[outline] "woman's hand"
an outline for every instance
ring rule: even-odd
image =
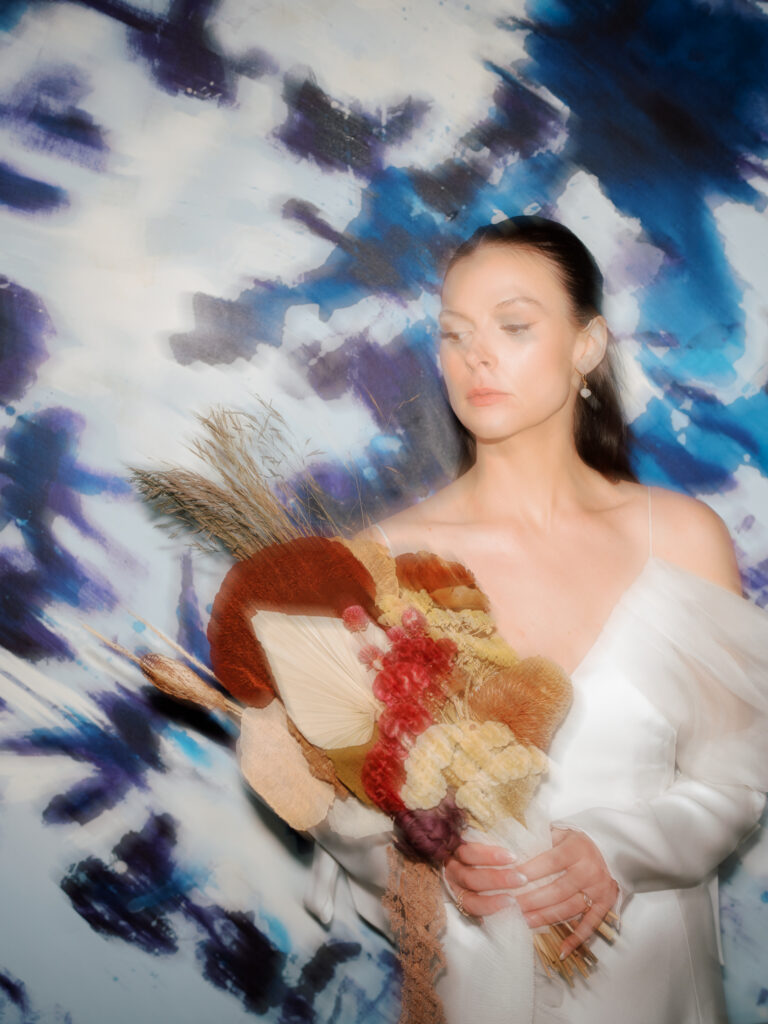
[[[553,828],[552,833],[553,847],[519,866],[519,872],[532,882],[557,873],[551,881],[516,897],[527,922],[532,928],[572,919],[581,914],[581,919],[574,927],[574,932],[562,944],[560,952],[562,959],[592,935],[612,908],[619,894],[619,887],[610,874],[601,854],[594,842],[585,834],[576,830]]]
[[[565,957],[594,932],[616,901],[619,890],[594,842],[582,832],[557,828],[552,830],[553,847],[522,864],[514,864],[510,854],[501,848],[472,843],[462,844],[445,866],[446,878],[454,894],[461,895],[463,909],[474,917],[491,914],[507,906],[514,897],[531,928],[581,917],[573,933],[562,945],[561,954]],[[514,890],[551,875],[557,876],[547,883],[518,895],[488,895],[489,891],[504,889]]]

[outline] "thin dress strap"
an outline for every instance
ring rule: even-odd
[[[394,553],[389,539],[387,535],[381,526],[377,524],[372,524],[374,529],[377,529],[381,534],[384,540],[384,542],[390,553],[394,558]]]
[[[653,554],[653,535],[652,512],[651,487],[647,485],[648,499],[648,518],[649,540],[649,559]]]

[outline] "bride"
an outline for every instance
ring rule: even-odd
[[[518,864],[501,848],[465,842],[445,868],[450,899],[446,944],[456,943],[464,966],[438,983],[449,1021],[486,1020],[471,965],[483,963],[483,918],[514,902],[531,928],[569,919],[576,927],[561,952],[590,941],[601,962],[595,973],[571,992],[561,983],[537,977],[534,1022],[704,1024],[726,1020],[718,957],[716,867],[756,825],[763,807],[765,722],[768,616],[743,599],[733,546],[724,523],[706,504],[685,495],[641,485],[630,471],[606,323],[601,314],[601,275],[584,245],[562,225],[536,217],[518,217],[479,229],[451,258],[442,291],[440,362],[451,406],[473,441],[474,461],[470,469],[440,492],[365,532],[398,553],[427,548],[469,566],[488,597],[500,632],[520,656],[547,655],[570,673],[574,703],[552,746],[550,774],[539,795],[552,823],[552,849]],[[331,850],[347,871],[358,909],[372,920],[371,850],[345,855]],[[621,916],[620,936],[611,946],[592,934],[611,909]]]

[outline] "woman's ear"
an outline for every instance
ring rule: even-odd
[[[605,354],[609,337],[607,324],[603,316],[597,315],[590,322],[581,332],[574,350],[574,367],[581,374],[587,374],[596,368],[602,360]]]

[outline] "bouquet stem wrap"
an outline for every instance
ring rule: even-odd
[[[489,1024],[533,1024],[535,977],[539,969],[530,930],[517,904],[514,902],[496,913],[474,921],[462,916],[455,907],[449,905],[443,945],[445,953],[445,972],[438,981],[437,991],[446,1010],[446,1024],[465,1024],[472,1020]],[[501,821],[489,831],[467,829],[464,834],[465,841],[503,846],[522,862],[551,847],[551,837],[547,822],[534,816],[531,807],[526,815],[527,828],[511,818]]]

